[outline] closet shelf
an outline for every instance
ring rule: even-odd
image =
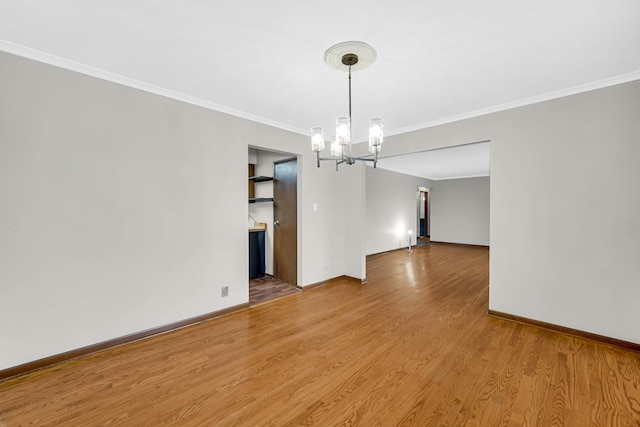
[[[254,176],[247,178],[251,181],[256,182],[261,182],[272,181],[273,179],[273,177],[263,176]]]

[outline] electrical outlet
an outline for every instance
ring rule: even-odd
[[[221,288],[221,297],[227,297],[229,293],[229,291],[228,286],[225,286]]]

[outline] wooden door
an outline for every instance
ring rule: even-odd
[[[430,236],[429,227],[429,193],[427,192],[423,192],[424,198],[424,236]]]
[[[252,180],[248,180],[248,197],[251,198],[255,198],[255,182]],[[251,177],[255,176],[255,165],[253,164],[248,164],[248,176]]]
[[[274,162],[274,178],[273,185],[274,207],[274,243],[273,258],[274,277],[290,284],[297,285],[297,158]]]

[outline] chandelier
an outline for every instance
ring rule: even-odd
[[[316,153],[318,167],[320,167],[320,161],[331,160],[336,162],[336,171],[341,163],[351,165],[358,161],[373,162],[373,168],[377,166],[377,157],[383,142],[383,119],[378,117],[370,118],[369,123],[369,136],[368,140],[369,154],[357,157],[351,156],[351,119],[352,115],[351,100],[351,73],[371,65],[376,59],[376,51],[369,45],[362,42],[350,41],[337,44],[329,48],[325,53],[324,60],[330,66],[339,70],[348,71],[348,116],[340,116],[336,118],[336,126],[330,149],[331,157],[327,158],[320,157],[320,152],[325,149],[325,139],[323,127],[312,127],[311,132],[311,147]]]

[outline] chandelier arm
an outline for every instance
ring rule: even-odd
[[[355,157],[351,158],[355,161],[358,161],[373,162],[373,167],[376,168],[377,166],[377,152],[375,152],[375,153],[357,157]],[[372,158],[368,158],[372,156],[374,157]]]
[[[355,163],[355,161],[373,162],[373,167],[376,168],[377,164],[377,153],[363,156],[355,157],[347,156],[349,155],[344,155],[344,158],[338,160],[332,157],[327,158],[325,157],[320,157],[319,153],[317,153],[317,164],[320,168],[320,161],[336,161],[336,171],[339,165],[345,163],[350,165]],[[370,156],[374,156],[374,158],[369,158]]]

